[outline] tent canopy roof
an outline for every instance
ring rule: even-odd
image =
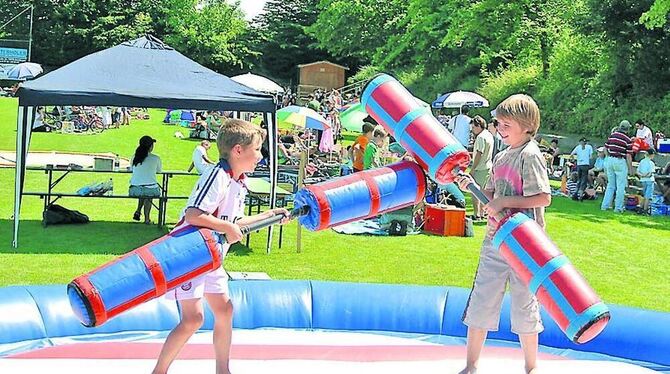
[[[18,92],[20,106],[59,105],[101,105],[166,108],[182,108],[212,110],[227,110],[269,112],[274,111],[275,107],[272,96],[251,89],[209,69],[191,60],[154,37],[146,36],[88,55],[43,76],[22,85]]]

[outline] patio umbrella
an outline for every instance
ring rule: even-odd
[[[284,89],[273,81],[265,77],[258,75],[248,73],[246,74],[238,75],[231,78],[233,80],[239,83],[258,91],[263,92],[274,94],[284,93]]]
[[[42,73],[43,71],[42,67],[39,64],[27,62],[23,62],[25,63],[20,63],[11,68],[7,73],[7,77],[10,79],[23,80],[31,79]]]
[[[455,91],[457,92],[446,93],[437,98],[432,104],[432,108],[438,109],[443,108],[461,108],[464,104],[474,108],[485,107],[489,107],[489,101],[477,93],[465,91]]]
[[[277,111],[278,124],[286,123],[302,127],[308,129],[312,129],[323,130],[331,127],[327,120],[322,116],[313,110],[308,108],[293,105],[282,108]]]

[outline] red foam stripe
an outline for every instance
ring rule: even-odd
[[[443,128],[432,115],[425,113],[412,121],[406,128],[405,132],[430,155],[433,159],[441,149],[450,144],[452,144],[439,128]]]
[[[553,242],[552,242],[544,231],[535,221],[529,220],[518,226],[512,231],[512,235],[539,267],[543,266],[552,259],[562,254]]]
[[[454,153],[445,159],[439,167],[436,173],[436,178],[438,182],[443,183],[449,183],[453,182],[454,178],[453,171],[458,168],[460,170],[465,170],[468,166],[470,162],[470,156],[467,151],[463,150],[463,151]]]
[[[373,345],[351,346],[329,345],[238,345],[234,344],[231,349],[231,358],[239,360],[278,360],[291,359],[369,362],[384,361],[413,361],[455,359],[465,358],[465,346],[417,345]],[[162,343],[102,342],[100,343],[84,343],[50,347],[9,357],[16,359],[156,359],[159,355]],[[180,352],[178,359],[215,359],[214,352],[212,344],[187,344]],[[487,347],[482,354],[488,358],[503,358],[524,359],[520,349],[497,347]],[[565,358],[540,352],[540,359],[563,359]]]
[[[207,246],[212,258],[212,267],[211,265],[212,270],[218,269],[221,265],[223,260],[222,255],[218,247],[218,241],[214,237],[211,231],[207,229],[200,229],[199,232],[202,236]]]
[[[316,184],[307,187],[312,193],[315,197],[319,206],[319,211],[320,215],[319,220],[319,224],[316,231],[327,228],[330,224],[331,218],[331,207],[329,206],[327,198],[324,187],[319,185],[320,184]]]
[[[106,308],[100,294],[90,281],[88,275],[84,275],[77,278],[73,281],[80,289],[84,297],[88,300],[95,318],[94,325],[98,325],[105,322],[108,318]]]
[[[549,278],[556,286],[564,296],[576,313],[580,313],[589,307],[601,301],[594,291],[584,279],[570,263],[562,267],[552,274]]]
[[[383,108],[392,118],[395,122],[393,127],[395,127],[396,123],[406,114],[412,110],[419,107],[419,105],[411,94],[409,94],[405,88],[397,82],[390,81],[380,84],[371,94],[371,96],[377,104]]]
[[[148,247],[145,246],[138,249],[137,253],[140,258],[144,263],[152,277],[154,283],[155,289],[154,296],[158,297],[162,295],[167,291],[166,284],[166,278],[162,268]]]

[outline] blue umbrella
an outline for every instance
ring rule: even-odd
[[[39,64],[26,62],[15,65],[7,73],[7,77],[10,79],[22,80],[31,79],[42,73],[43,71],[42,67]]]
[[[432,104],[432,108],[438,109],[443,108],[459,108],[464,105],[467,105],[474,108],[485,107],[489,106],[489,101],[480,95],[473,92],[463,91],[455,91],[457,92],[446,93],[437,98]]]

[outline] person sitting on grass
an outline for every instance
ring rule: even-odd
[[[152,197],[160,197],[160,191],[156,176],[157,173],[162,171],[162,163],[160,157],[151,153],[153,151],[156,140],[148,136],[144,136],[139,140],[139,144],[131,161],[132,165],[132,175],[130,181],[129,196],[134,197],[138,197],[138,203],[137,208],[133,215],[133,220],[140,221],[141,211],[144,210],[144,224],[150,224],[150,214],[152,206]]]
[[[653,195],[655,182],[654,176],[655,170],[655,165],[653,161],[656,152],[650,147],[648,150],[639,152],[645,154],[645,157],[639,163],[636,173],[642,185],[642,189],[643,197],[641,207],[642,205],[642,212],[645,214],[649,213],[651,199]]]
[[[571,172],[566,184],[567,192],[567,196],[575,199],[578,188],[579,182],[579,175],[577,171],[572,171],[574,172]]]

